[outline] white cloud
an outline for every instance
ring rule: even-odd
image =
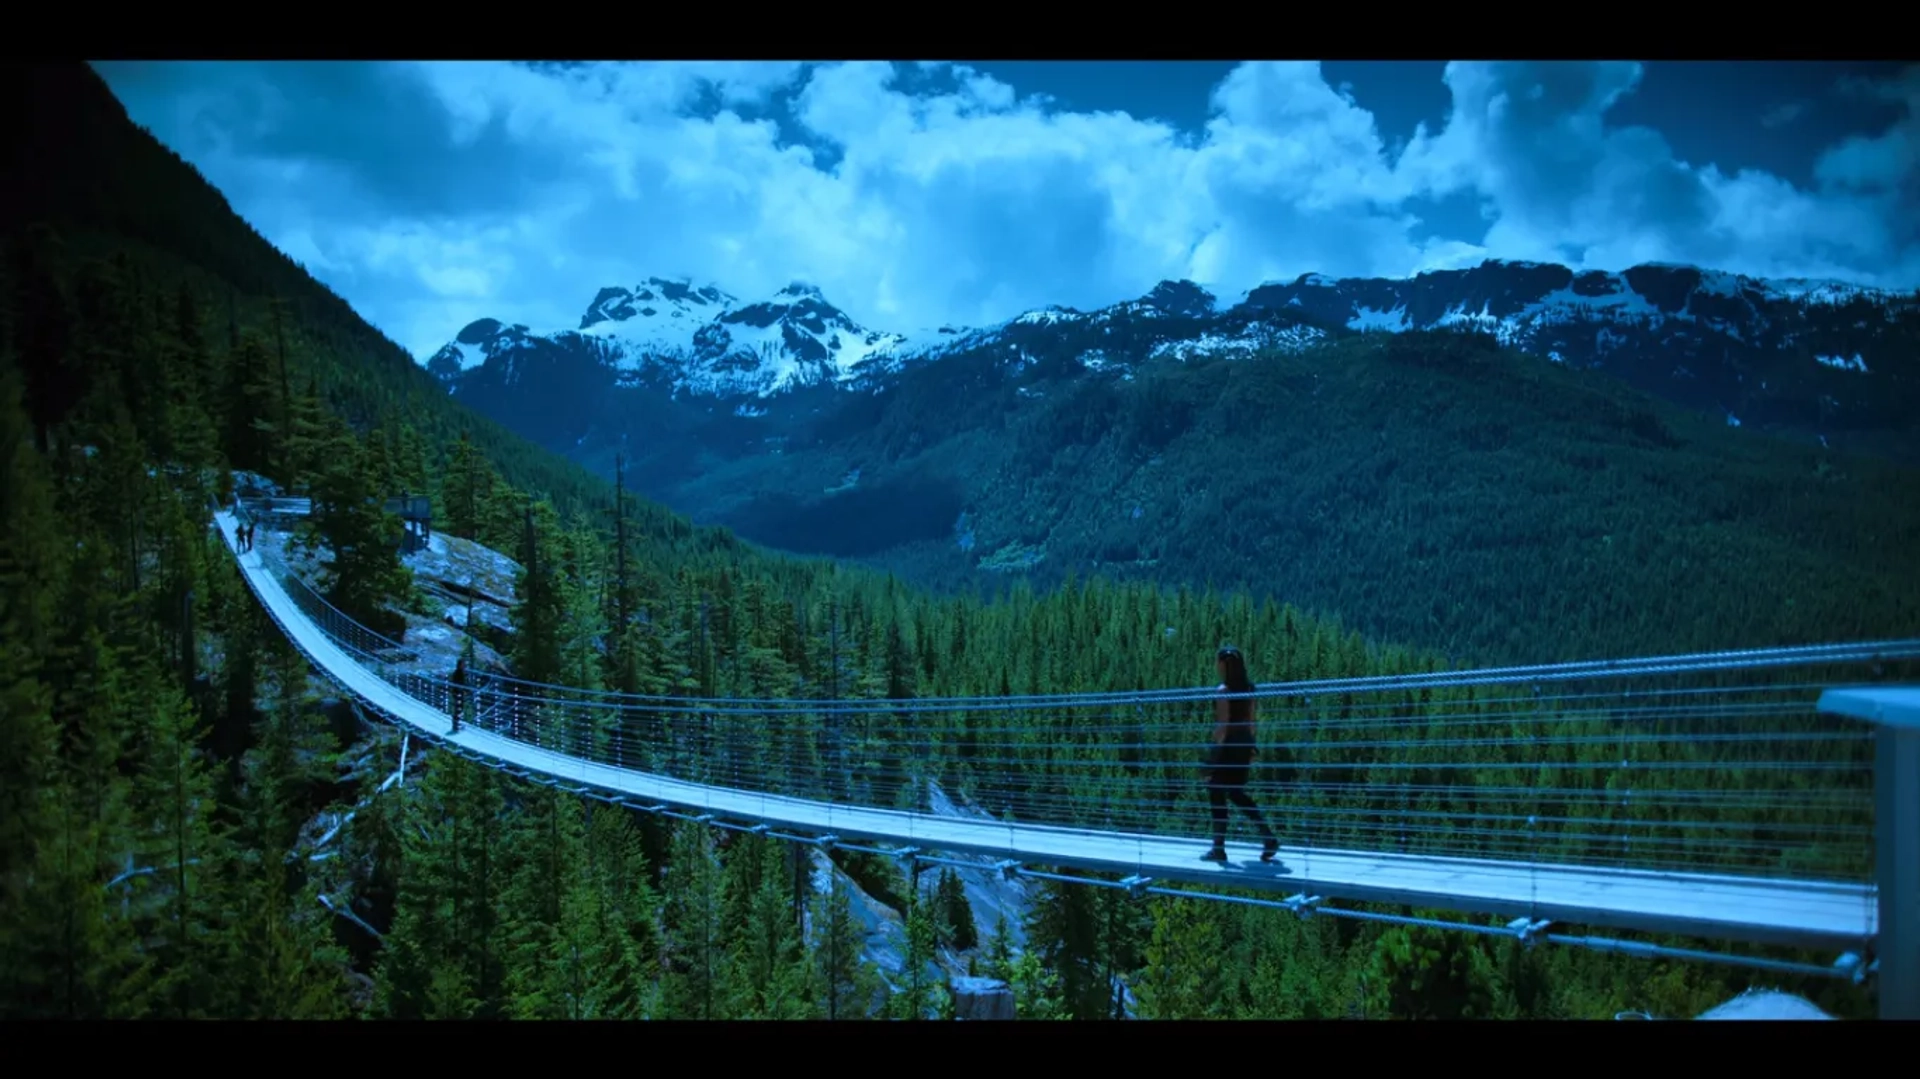
[[[1440,134],[1418,134],[1399,166],[1406,178],[1434,195],[1468,190],[1488,202],[1496,216],[1483,245],[1502,257],[1581,262],[1608,269],[1655,260],[1690,262],[1757,276],[1832,276],[1906,288],[1920,283],[1915,256],[1912,143],[1901,140],[1920,114],[1920,100],[1906,93],[1907,118],[1877,140],[1851,139],[1827,152],[1816,170],[1819,187],[1808,192],[1766,173],[1745,170],[1728,177],[1711,165],[1698,169],[1677,159],[1663,135],[1646,127],[1607,128],[1603,114],[1639,80],[1639,64],[1452,63],[1446,68],[1454,109]]]
[[[1606,110],[1638,85],[1638,64],[1457,64],[1446,69],[1454,107],[1439,132],[1420,130],[1396,153],[1369,112],[1310,63],[1244,63],[1215,87],[1205,130],[1189,133],[1117,112],[1065,113],[979,72],[942,65],[732,63],[288,65],[101,66],[133,114],[205,172],[259,228],[410,349],[426,355],[482,315],[549,329],[574,325],[599,287],[656,275],[694,275],[748,298],[808,279],[857,319],[885,329],[994,321],[1049,302],[1089,307],[1140,294],[1163,278],[1191,278],[1231,298],[1267,280],[1311,272],[1397,276],[1506,256],[1611,268],[1659,258],[1769,275],[1834,276],[1907,286],[1919,284],[1913,172],[1920,78],[1881,91],[1908,106],[1895,129],[1832,147],[1806,191],[1768,174],[1692,167],[1653,129],[1608,127]],[[1480,201],[1490,222],[1486,236],[1430,236],[1414,199],[1464,196]]]

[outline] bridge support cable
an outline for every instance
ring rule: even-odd
[[[1161,887],[1148,887],[1144,891],[1151,895],[1211,901],[1292,912],[1305,919],[1316,914],[1366,922],[1464,933],[1491,938],[1510,938],[1529,946],[1540,942],[1646,958],[1666,958],[1737,966],[1791,976],[1859,980],[1852,965],[1843,961],[1829,966],[1738,954],[1691,949],[1623,939],[1585,935],[1546,933],[1541,930],[1550,923],[1522,918],[1508,924],[1487,924],[1339,907],[1324,903],[1322,897],[1300,894],[1281,900]],[[1082,879],[1080,883],[1099,884],[1109,883]]]
[[[1305,682],[1260,684],[1249,696],[1261,698],[1312,693],[1370,693],[1427,688],[1533,684],[1537,694],[1540,683],[1627,679],[1636,676],[1724,672],[1827,664],[1880,663],[1920,658],[1920,638],[1726,651],[1664,656],[1326,679]],[[1210,701],[1216,692],[1212,687],[926,699],[921,701],[749,698],[708,699],[655,695],[625,694],[609,690],[581,691],[571,687],[543,686],[504,676],[502,682],[535,689],[557,690],[609,702],[679,704],[685,710],[715,706],[765,713],[773,706],[804,709],[823,704],[835,713],[915,711],[926,705],[947,710],[966,703],[985,708],[1085,707],[1097,704],[1192,703]],[[385,648],[404,650],[401,646],[359,627],[359,632]],[[293,503],[292,516],[307,513],[305,502]],[[243,507],[258,504],[261,500],[238,499]]]
[[[1829,689],[1818,701],[1819,710],[1875,724],[1875,861],[1877,881],[1878,933],[1870,963],[1876,965],[1881,1019],[1920,1020],[1920,686]]]
[[[938,852],[992,858],[1002,874],[1153,893],[1146,878],[1297,895],[1260,904],[1374,921],[1397,917],[1325,906],[1325,899],[1498,916],[1500,925],[1439,921],[1434,927],[1569,943],[1544,931],[1549,923],[1823,947],[1838,939],[1863,947],[1874,935],[1874,890],[1846,882],[1864,877],[1874,839],[1867,734],[1851,723],[1820,730],[1812,700],[1821,684],[1758,670],[1793,650],[1736,654],[1705,687],[1672,685],[1675,660],[1614,665],[1627,675],[1585,669],[1558,693],[1465,672],[1448,687],[1417,676],[1301,683],[1284,692],[1262,690],[1260,771],[1247,788],[1284,833],[1280,864],[1215,866],[1198,859],[1208,830],[1206,797],[1192,770],[1207,728],[1200,691],[887,701],[698,701],[684,697],[662,705],[491,676],[476,686],[475,723],[454,733],[438,707],[446,682],[417,651],[372,634],[326,603],[265,543],[239,556],[244,578],[280,628],[324,677],[376,714],[448,751],[532,780],[673,819],[939,865]],[[1798,663],[1820,669],[1902,653],[1898,642],[1800,650]],[[676,763],[679,735],[690,731],[742,750]],[[582,735],[639,712],[648,732],[631,745]],[[933,784],[964,792],[957,815],[928,804]],[[831,754],[818,752],[827,716],[850,717]],[[1031,865],[1131,876],[1113,881],[1048,872]],[[820,793],[843,788],[851,802],[821,802]],[[1624,942],[1611,950],[1661,955]],[[1847,970],[1872,973],[1874,956]]]

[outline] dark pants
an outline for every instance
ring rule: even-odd
[[[1230,802],[1251,818],[1265,838],[1272,839],[1276,836],[1251,798],[1244,790],[1250,763],[1234,763],[1213,766],[1209,771],[1207,784],[1212,820],[1213,840],[1216,847],[1224,845],[1228,824]]]

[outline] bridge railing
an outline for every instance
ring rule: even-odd
[[[1877,976],[1881,1019],[1920,1020],[1920,685],[1836,687],[1821,696],[1821,711],[1872,726],[1875,743],[1875,836],[1877,931],[1870,968]]]
[[[1261,687],[1257,698],[1259,756],[1244,789],[1287,846],[1656,870],[1700,871],[1856,882],[1873,880],[1873,732],[1815,707],[1824,686],[1913,676],[1920,640],[1600,665],[1403,675]],[[520,742],[579,758],[721,787],[862,805],[943,812],[935,788],[996,819],[1205,839],[1211,806],[1199,772],[1214,720],[1209,689],[933,700],[824,700],[802,688],[756,700],[628,697],[481,675],[464,721]],[[332,607],[270,547],[260,547],[263,563],[314,625],[365,668],[409,696],[445,713],[453,687],[414,650],[378,636]],[[1243,842],[1257,833],[1233,807],[1232,837]],[[788,672],[766,671],[763,692],[793,685]]]

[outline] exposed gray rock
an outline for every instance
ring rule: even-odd
[[[995,867],[996,858],[941,851],[941,857],[971,863],[969,867],[956,869],[974,916],[978,939],[983,942],[993,935],[1001,918],[1005,918],[1015,947],[1025,947],[1024,922],[1032,904],[1030,882],[1021,878],[1007,879]],[[956,802],[936,783],[928,782],[929,810],[935,815],[972,820],[995,820],[985,811]]]
[[[1833,1020],[1833,1016],[1827,1014],[1811,1002],[1801,997],[1777,991],[1750,989],[1741,995],[1698,1016],[1702,1020]]]
[[[961,976],[951,979],[950,991],[954,999],[954,1018],[961,1020],[1011,1020],[1015,1018],[1014,995],[1008,983],[997,979]]]

